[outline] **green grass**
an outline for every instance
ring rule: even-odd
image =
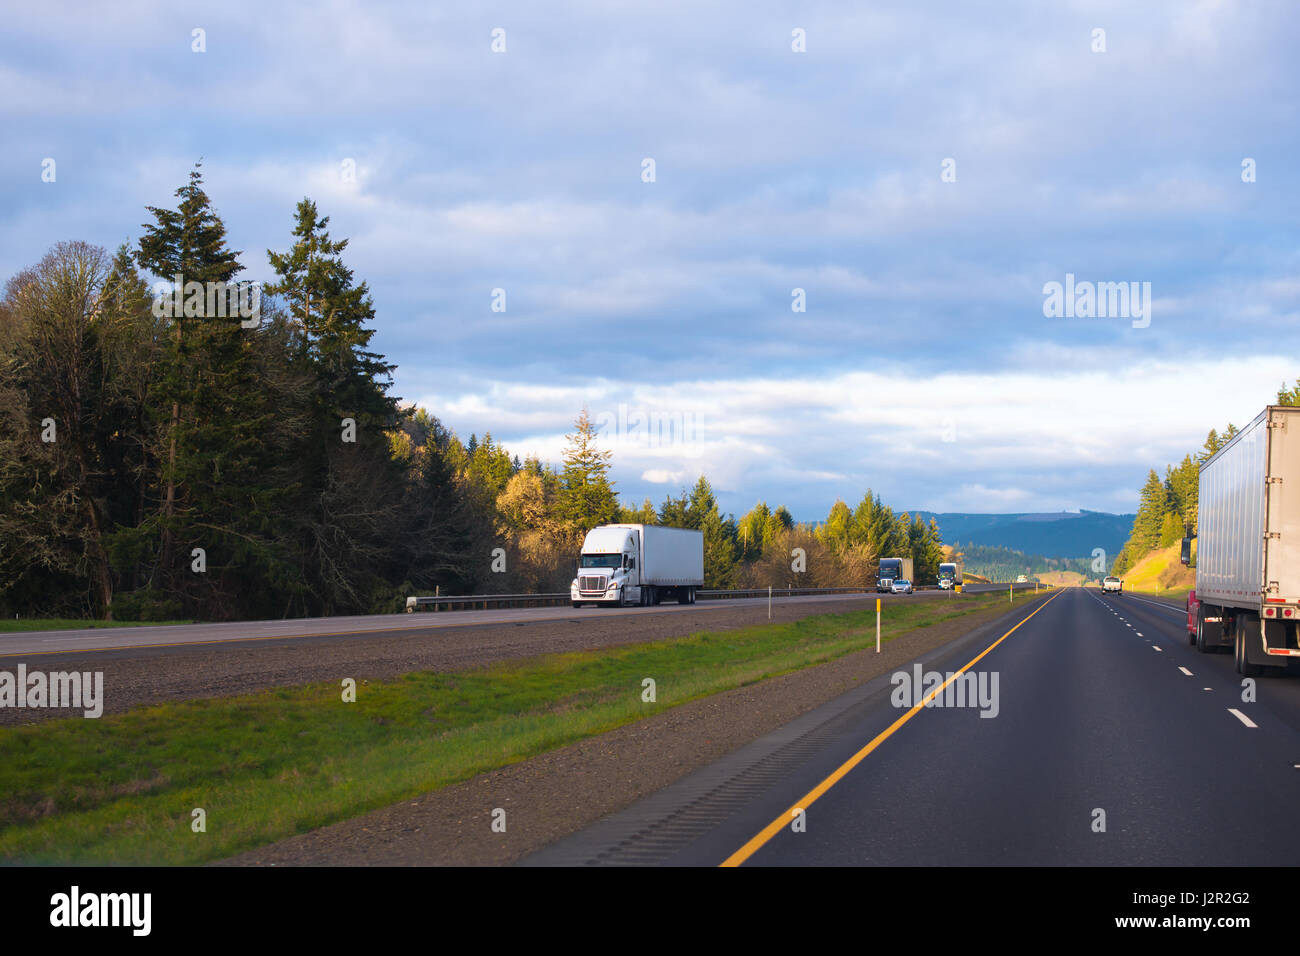
[[[23,632],[53,630],[71,630],[93,628],[112,628],[150,626],[181,625],[195,623],[188,620],[139,622],[133,621],[107,621],[91,619],[57,619],[53,618],[43,619],[0,619],[0,633],[11,632]]]
[[[1124,590],[1184,602],[1189,591],[1194,587],[1195,571],[1180,564],[1180,545],[1174,545],[1166,548],[1154,550],[1145,555],[1132,569],[1122,575]]]
[[[168,703],[92,720],[60,719],[0,730],[0,862],[190,864],[217,859],[396,802],[663,711],[671,706],[843,656],[874,644],[874,611],[812,616],[801,620],[588,652],[551,655],[455,673],[415,672],[393,680],[358,684],[356,703],[342,703],[339,681],[267,690],[238,697]],[[920,626],[1007,604],[1003,595],[966,595],[956,598],[893,604],[886,609],[883,639],[890,640]],[[198,806],[207,812],[207,833],[191,833],[191,811]],[[642,702],[642,678],[657,681],[657,703]]]

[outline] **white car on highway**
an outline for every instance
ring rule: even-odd
[[[1122,593],[1122,580],[1115,576],[1108,576],[1103,580],[1102,587],[1103,593],[1113,593],[1118,595]]]
[[[891,593],[896,594],[909,594],[913,593],[913,586],[911,581],[907,579],[896,579],[892,581],[891,589]]]

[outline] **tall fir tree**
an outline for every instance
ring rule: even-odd
[[[564,465],[560,475],[561,487],[561,510],[564,518],[583,532],[601,524],[612,523],[618,512],[618,506],[613,484],[608,477],[612,452],[599,448],[597,430],[585,406],[575,424],[575,432],[567,436],[568,445],[564,455]]]

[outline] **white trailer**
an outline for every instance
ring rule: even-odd
[[[612,524],[599,526],[589,531],[584,540],[577,575],[571,584],[571,603],[575,608],[587,604],[652,606],[666,597],[675,599],[679,604],[694,604],[697,590],[703,586],[703,536],[701,531],[642,524]]]
[[[1232,647],[1238,672],[1255,677],[1264,668],[1283,668],[1289,658],[1300,656],[1296,625],[1300,618],[1300,407],[1269,406],[1200,467],[1198,501],[1198,542],[1195,599],[1198,604],[1194,641],[1201,652]]]

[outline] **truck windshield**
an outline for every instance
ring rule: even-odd
[[[581,554],[580,559],[580,568],[619,568],[622,564],[622,554]]]

